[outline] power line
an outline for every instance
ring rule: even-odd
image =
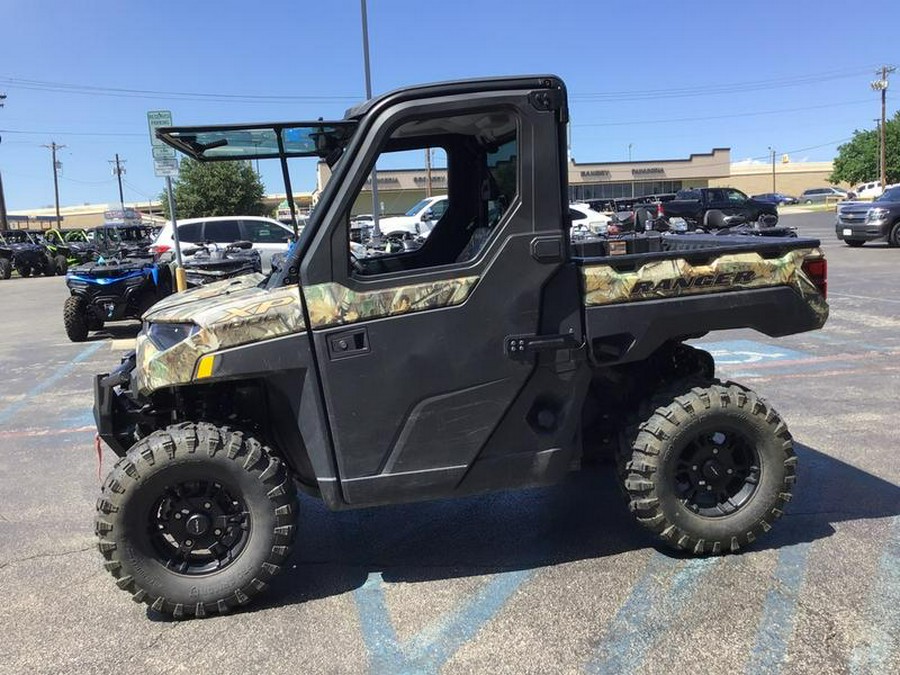
[[[271,95],[239,94],[132,89],[56,82],[7,77],[0,77],[0,82],[11,88],[17,88],[38,91],[87,95],[96,95],[129,98],[166,98],[176,100],[252,102],[262,103],[283,102],[355,102],[359,100],[359,96],[321,95]]]
[[[823,109],[868,103],[870,99],[858,99],[858,100],[814,106],[807,106],[791,108],[727,114],[722,115],[642,120],[573,124],[573,126],[582,127],[630,126],[648,124],[660,124],[682,122],[704,121],[745,117],[750,117],[789,112],[803,112],[818,109]]]

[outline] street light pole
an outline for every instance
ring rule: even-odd
[[[367,0],[360,0],[361,8],[362,31],[366,95],[367,99],[371,99],[372,95],[369,50],[368,30],[367,19]],[[372,239],[374,244],[379,244],[381,240],[381,231],[379,221],[379,205],[377,175],[377,168],[373,167],[371,174],[371,189],[373,204],[373,224]]]
[[[772,176],[772,192],[775,193],[776,191],[776,164],[775,160],[776,152],[773,147],[769,146],[769,150],[771,154]]]
[[[67,146],[57,144],[54,142],[48,145],[44,145],[42,146],[51,149],[51,150],[54,184],[55,202],[55,210],[56,214],[57,228],[61,228],[61,222],[59,201],[58,178],[58,165],[56,157],[57,151]]]

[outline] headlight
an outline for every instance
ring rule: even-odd
[[[149,339],[160,351],[164,351],[174,346],[195,333],[199,330],[199,326],[192,323],[150,323],[146,331]]]
[[[884,208],[870,208],[867,213],[867,221],[873,221],[882,220],[888,217],[889,213],[889,210]]]

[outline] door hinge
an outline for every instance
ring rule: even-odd
[[[529,95],[529,100],[532,106],[538,110],[545,111],[556,111],[560,109],[562,104],[562,94],[559,89],[546,89],[533,91]]]

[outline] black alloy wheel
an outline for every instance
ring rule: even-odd
[[[900,220],[892,226],[888,239],[888,243],[890,247],[900,247]]]
[[[678,456],[674,476],[676,494],[691,511],[700,515],[713,518],[730,515],[746,504],[753,495],[759,482],[760,474],[759,459],[756,450],[739,431],[722,429],[698,434],[682,448]]]
[[[251,522],[248,510],[236,491],[217,482],[200,480],[179,483],[165,489],[155,502],[148,515],[148,526],[153,546],[161,563],[168,569],[183,575],[204,575],[224,569],[235,560],[244,548],[250,535]]]

